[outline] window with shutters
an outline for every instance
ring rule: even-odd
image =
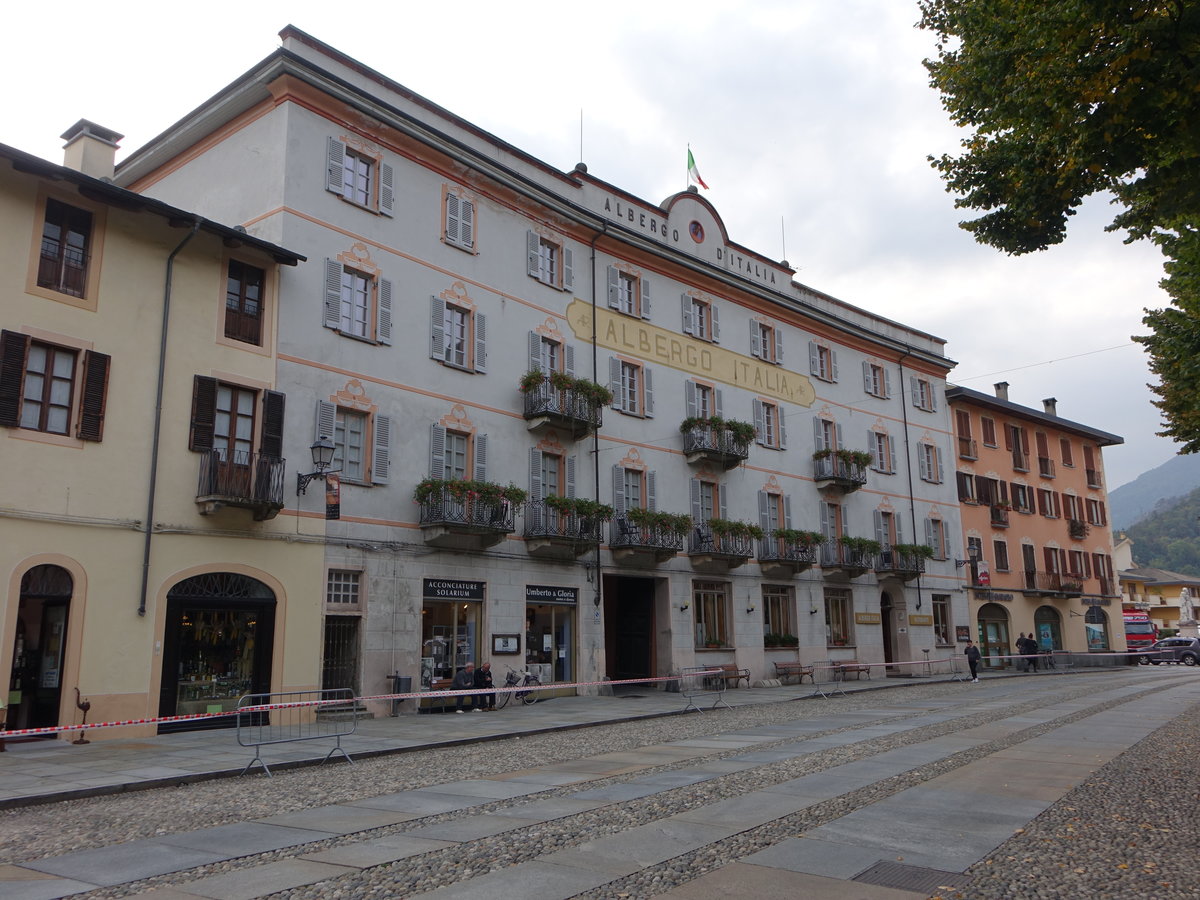
[[[879,473],[893,474],[895,470],[895,452],[890,435],[884,432],[872,430],[869,434],[868,446],[872,456],[871,468]]]
[[[777,529],[791,529],[790,499],[783,494],[772,491],[758,491],[760,528],[761,526],[769,539]]]
[[[840,588],[825,588],[824,593],[826,637],[827,645],[831,647],[851,646],[855,645],[852,596],[850,589]]]
[[[924,520],[925,526],[926,543],[933,549],[933,558],[943,560],[948,558],[948,552],[945,526],[943,520],[931,517]]]
[[[952,646],[951,634],[953,634],[950,595],[946,594],[931,594],[931,607],[933,619],[934,642],[939,646]]]
[[[643,417],[652,417],[654,413],[652,381],[652,373],[650,368],[636,361],[612,356],[610,360],[610,388],[614,397],[612,408],[628,415]]]
[[[759,445],[773,449],[786,449],[786,438],[783,418],[780,405],[771,401],[755,398],[752,403],[755,432],[755,440]]]
[[[324,293],[324,326],[344,335],[381,344],[391,344],[392,282],[380,276],[367,256],[352,257],[363,266],[348,264],[341,259],[326,259],[326,273]]]
[[[1065,467],[1074,467],[1072,442],[1069,438],[1063,437],[1060,440],[1060,452],[1062,465]]]
[[[650,290],[648,280],[642,277],[639,271],[623,263],[607,266],[606,275],[606,288],[607,304],[609,308],[625,315],[648,319],[650,315]]]
[[[796,635],[798,631],[796,623],[795,606],[795,591],[793,586],[763,584],[762,589],[763,626],[764,634],[785,635]]]
[[[367,210],[389,216],[393,215],[394,195],[394,178],[392,166],[384,162],[381,154],[365,145],[330,136],[327,140],[326,151],[326,189],[350,203]]]
[[[89,267],[94,224],[92,212],[51,198],[46,198],[36,281],[37,287],[76,298],[84,298],[87,293]]]
[[[782,330],[775,325],[755,319],[750,321],[750,333],[751,355],[764,361],[777,365],[783,365],[783,337]]]
[[[732,645],[732,639],[730,607],[730,585],[724,582],[696,581],[693,585],[693,605],[695,612],[695,645],[697,649],[702,648],[728,647]]]
[[[1010,570],[1010,565],[1007,542],[1001,539],[993,539],[993,552],[994,564],[997,571],[1006,572]]]
[[[218,380],[212,377],[196,375],[194,379],[189,449],[211,453],[219,463],[236,466],[249,466],[256,451],[262,458],[281,459],[284,416],[284,394],[270,390],[261,390]]]
[[[559,290],[569,290],[573,288],[573,253],[560,237],[541,234],[530,229],[527,233],[527,274],[546,285]]]
[[[681,295],[682,323],[682,332],[704,341],[719,342],[719,329],[718,308],[708,300],[685,293]]]
[[[884,366],[868,361],[863,361],[864,388],[865,392],[876,397],[885,399],[891,396],[890,374]]]
[[[809,345],[810,374],[823,381],[830,382],[837,382],[838,376],[837,353],[831,347],[810,340]]]
[[[475,199],[460,188],[450,186],[445,189],[444,220],[443,236],[446,243],[469,252],[475,252]]]
[[[647,480],[646,473],[640,470],[631,468],[620,468],[615,486],[619,489],[621,501],[617,504],[621,511],[634,508],[653,508],[653,504],[649,502],[647,494]]]
[[[1099,500],[1093,499],[1086,499],[1087,521],[1093,525],[1107,525],[1106,508],[1105,503]]]
[[[446,480],[464,480],[468,478],[469,463],[470,435],[448,430],[445,434],[445,452],[442,471],[440,477]]]
[[[430,316],[430,357],[445,365],[469,372],[486,373],[487,356],[486,347],[486,316],[476,310],[474,303],[466,294],[462,283],[456,283],[453,287],[439,295],[431,297]]]
[[[315,438],[328,437],[336,447],[331,467],[339,470],[343,482],[360,484],[385,483],[389,480],[391,420],[389,416],[380,415],[367,397],[344,392],[334,396],[332,401],[318,401]]]
[[[1076,550],[1068,550],[1067,574],[1077,578],[1083,578],[1088,577],[1086,554],[1082,551]]]
[[[932,483],[941,483],[944,479],[940,448],[933,444],[923,442],[918,445],[918,457],[920,478],[924,481]]]
[[[1014,482],[1011,486],[1012,494],[1012,504],[1014,509],[1018,512],[1028,514],[1032,514],[1034,510],[1034,502],[1032,488],[1029,486]]]
[[[568,371],[565,362],[564,346],[562,342],[553,338],[531,332],[531,366],[530,371],[539,370],[546,374]]]
[[[19,332],[5,330],[0,333],[0,425],[49,435],[72,436],[81,440],[100,441],[102,437],[110,359],[108,355],[77,347],[70,347],[38,340]]]
[[[901,534],[900,522],[892,510],[874,510],[875,540],[886,550],[903,542]]]
[[[910,382],[912,405],[916,408],[930,412],[936,412],[938,405],[934,386],[932,382],[927,379],[911,375]]]
[[[725,492],[722,485],[716,482],[694,477],[691,481],[691,500],[693,521],[698,524],[703,524],[714,518],[725,518]]]
[[[1038,512],[1043,516],[1049,518],[1059,518],[1061,510],[1059,497],[1059,493],[1046,489],[1037,489],[1037,496]]]
[[[957,472],[956,479],[959,501],[964,503],[975,504],[979,502],[976,486],[976,478],[972,473]]]
[[[685,401],[689,410],[689,417],[709,418],[715,416],[720,416],[720,406],[716,399],[719,392],[711,385],[693,382],[686,382],[694,388],[694,399],[690,396],[685,396]],[[685,388],[685,395],[689,392]]]
[[[225,338],[258,346],[262,346],[266,277],[266,270],[235,259],[229,259],[227,266],[226,295],[224,322]]]
[[[994,418],[989,417],[980,417],[981,438],[985,446],[994,448],[998,446],[996,427]]]

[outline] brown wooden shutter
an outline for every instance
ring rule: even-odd
[[[260,441],[260,452],[262,456],[277,459],[281,458],[284,418],[285,396],[282,392],[264,391],[262,404],[263,408]]]
[[[196,375],[194,379],[194,385],[189,446],[189,450],[207,451],[212,449],[214,436],[216,406],[217,380],[211,377]]]
[[[21,333],[4,330],[0,332],[0,426],[19,427],[22,401],[22,388],[30,337]]]
[[[84,355],[82,368],[83,375],[80,414],[76,434],[79,439],[98,442],[102,440],[108,378],[111,359],[109,355],[88,350]]]

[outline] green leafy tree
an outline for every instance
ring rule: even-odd
[[[1016,255],[1043,249],[1063,241],[1068,219],[1088,196],[1109,191],[1120,208],[1108,230],[1125,230],[1129,240],[1150,239],[1161,248],[1167,260],[1164,286],[1173,305],[1145,313],[1150,334],[1133,338],[1145,347],[1159,384],[1152,387],[1165,420],[1164,435],[1183,443],[1183,452],[1200,452],[1200,144],[1200,3],[1180,0],[921,0],[919,26],[937,35],[937,56],[925,63],[950,119],[971,131],[959,154],[930,159],[957,198],[956,206],[984,213],[961,225],[979,241]]]

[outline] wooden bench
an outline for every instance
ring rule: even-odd
[[[854,659],[850,660],[834,661],[834,665],[844,679],[847,674],[854,673],[857,681],[864,672],[869,680],[871,677],[871,667]]]
[[[786,681],[787,678],[794,677],[798,678],[797,683],[802,683],[804,677],[808,676],[815,685],[814,674],[814,665],[806,665],[799,662],[782,662],[776,661],[774,664],[777,677],[782,681]]]
[[[734,687],[737,687],[738,682],[744,679],[749,687],[750,671],[748,668],[738,668],[735,664],[725,663],[708,666],[709,669],[718,670],[722,670],[720,672],[711,676],[714,680],[720,679],[725,682],[726,687],[732,682]]]

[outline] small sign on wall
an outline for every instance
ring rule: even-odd
[[[929,626],[933,625],[933,619],[932,615],[920,614],[910,614],[908,617],[908,623],[912,626]]]
[[[881,624],[881,614],[872,612],[856,612],[854,618],[856,624],[873,625]]]

